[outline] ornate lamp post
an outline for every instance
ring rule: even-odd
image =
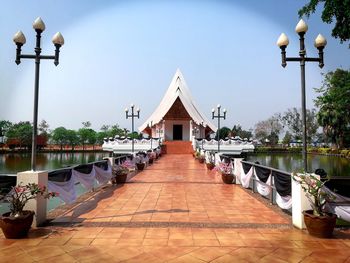
[[[135,117],[139,118],[140,114],[138,113],[140,113],[140,109],[138,107],[136,111],[137,113],[138,114],[134,114],[134,106],[135,108],[134,104],[131,104],[131,114],[128,114],[129,111],[127,107],[125,110],[126,115],[126,119],[127,119],[131,117],[132,121],[132,136],[134,132],[134,119]],[[134,138],[132,138],[132,153],[134,153]]]
[[[151,128],[151,137],[150,135],[151,139],[150,137],[151,141],[151,150],[153,151],[152,143],[153,139],[152,134],[152,129],[153,121],[150,121],[149,127]]]
[[[0,142],[1,148],[2,146],[3,148],[4,140],[3,137],[4,139],[4,134],[2,129],[0,126]]]
[[[324,65],[323,50],[327,43],[326,39],[320,34],[315,38],[314,46],[318,49],[319,53],[319,57],[315,58],[307,57],[306,54],[304,39],[304,36],[308,29],[307,24],[301,19],[298,23],[295,29],[299,36],[300,48],[299,57],[286,57],[286,48],[289,43],[288,37],[283,33],[279,36],[277,43],[281,50],[282,60],[282,67],[286,67],[288,61],[295,61],[300,63],[301,73],[301,84],[302,118],[303,142],[302,155],[303,161],[304,171],[307,172],[307,145],[306,122],[306,113],[305,78],[305,62],[318,62],[321,69]]]
[[[217,115],[215,115],[215,110],[213,107],[212,112],[212,119],[217,118],[218,120],[218,128],[217,132],[218,148],[218,154],[220,151],[220,137],[219,139],[220,135],[220,119],[223,118],[221,119],[226,119],[226,109],[223,109],[223,116],[220,111],[221,107],[221,106],[219,103],[217,106]]]
[[[64,43],[64,39],[60,32],[58,32],[53,36],[52,41],[56,48],[55,51],[55,55],[51,56],[45,55],[41,55],[41,34],[45,29],[45,24],[39,16],[33,23],[33,27],[36,32],[36,45],[34,50],[35,54],[33,55],[21,54],[21,47],[26,43],[26,39],[23,33],[19,31],[15,34],[13,40],[17,46],[16,53],[16,58],[15,62],[18,66],[21,62],[21,58],[30,59],[35,59],[35,72],[34,95],[34,100],[33,123],[32,145],[31,162],[31,170],[36,171],[37,130],[38,103],[39,87],[39,79],[40,63],[41,59],[50,59],[54,60],[55,67],[59,64],[59,56],[60,48]]]

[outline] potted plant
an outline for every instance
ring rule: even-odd
[[[200,154],[198,159],[199,161],[199,163],[204,163],[205,161],[205,156],[202,154]]]
[[[306,173],[302,174],[293,173],[292,177],[294,181],[298,182],[305,193],[311,205],[312,210],[303,211],[305,225],[309,233],[314,236],[324,238],[328,238],[332,236],[333,231],[336,224],[337,215],[325,211],[325,205],[327,201],[331,201],[335,197],[322,189],[327,181],[329,181],[329,176],[321,180],[320,178],[314,175]]]
[[[217,166],[215,167],[216,171],[220,173],[223,181],[226,184],[231,184],[235,183],[235,177],[232,172],[233,172],[233,168],[231,164],[229,163],[223,162],[219,162]]]
[[[209,154],[209,157],[207,161],[206,162],[206,166],[208,170],[213,170],[215,166],[214,160],[214,156],[211,154]]]
[[[153,164],[155,157],[156,159],[156,154],[153,152],[150,151],[146,154],[148,154],[149,162],[149,164]]]
[[[134,165],[131,160],[126,160],[123,162],[118,166],[117,167],[114,173],[115,174],[115,178],[112,181],[113,184],[117,183],[118,184],[123,184],[126,182],[128,174],[133,168],[134,170]]]
[[[0,218],[0,226],[6,238],[16,239],[17,238],[21,238],[26,236],[31,226],[33,221],[34,211],[24,210],[25,206],[29,200],[34,199],[39,196],[43,196],[45,198],[50,198],[58,195],[58,193],[53,192],[49,192],[45,186],[40,186],[35,183],[29,183],[25,185],[20,184],[11,188],[13,189],[6,195],[3,198],[7,200],[10,204],[10,212],[4,213]]]

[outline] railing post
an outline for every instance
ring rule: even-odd
[[[39,226],[46,222],[47,206],[47,201],[44,197],[39,195],[37,198],[29,200],[25,206],[24,210],[30,210],[35,212],[33,223],[34,226]],[[21,172],[17,174],[17,184],[27,185],[29,183],[35,183],[42,187],[44,186],[47,187],[48,183],[48,172],[46,171],[24,171],[26,172]]]
[[[292,180],[292,221],[294,226],[300,229],[305,229],[304,217],[303,216],[302,212],[305,210],[311,209],[311,206],[309,201],[307,197],[300,184],[294,180]]]

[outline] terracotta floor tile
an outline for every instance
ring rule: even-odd
[[[260,260],[262,258],[272,253],[275,250],[272,248],[249,248],[245,247],[243,248],[239,248],[230,252],[230,254],[235,256],[238,258],[236,259],[246,260],[252,262],[256,262]]]
[[[34,260],[40,260],[45,259],[56,256],[61,255],[66,253],[63,249],[57,246],[37,246],[30,249],[26,249],[26,253],[30,255]]]
[[[37,261],[27,254],[21,254],[14,257],[13,255],[2,256],[1,258],[1,262],[4,263],[10,263],[21,262],[26,263],[37,262],[39,261]]]
[[[167,262],[172,263],[202,263],[206,261],[204,261],[199,259],[188,254],[183,256],[182,256],[171,260]]]
[[[194,239],[193,242],[194,240],[194,245],[199,247],[208,246],[208,247],[215,246],[220,246],[219,240],[217,239]]]
[[[90,244],[90,245],[99,246],[103,246],[105,243],[105,245],[116,244],[119,239],[109,238],[95,238]]]
[[[169,239],[168,244],[168,246],[194,246],[194,244],[193,239],[187,238],[189,239]]]
[[[229,246],[240,247],[245,246],[245,245],[242,239],[219,239],[219,242],[221,246]]]
[[[149,239],[148,239],[146,237],[143,241],[142,245],[145,246],[167,246],[168,244],[168,239],[166,238]]]
[[[241,262],[236,259],[238,258],[230,254],[226,254],[224,255],[219,257],[211,261],[213,263],[226,263]],[[246,261],[240,261],[243,262],[248,262]]]
[[[149,253],[143,253],[131,258],[124,261],[123,262],[127,263],[131,263],[148,262],[157,263],[164,262],[164,261],[160,259]]]
[[[7,247],[1,246],[0,249],[0,258],[4,257],[5,256],[16,256],[24,253],[24,250],[19,246],[14,245],[12,246],[5,246]]]
[[[148,228],[145,236],[145,238],[151,239],[156,238],[169,238],[169,229],[165,228],[161,229],[155,228],[150,228],[149,230]]]
[[[95,258],[99,257],[103,257],[105,253],[104,250],[94,246],[87,246],[80,249],[69,252],[68,254],[74,258],[75,260],[80,261],[90,259],[95,257]]]
[[[71,239],[65,243],[65,245],[74,246],[86,246],[90,244],[94,239],[92,238],[73,238]]]
[[[190,253],[190,255],[197,258],[207,262],[211,261],[217,258],[229,253],[232,249],[224,247],[202,247]]]
[[[60,255],[48,258],[43,259],[38,261],[38,262],[42,262],[59,263],[67,263],[76,262],[75,258],[67,254],[62,254]]]
[[[143,244],[143,240],[145,239],[129,238],[120,238],[117,242],[118,245],[133,246],[141,246]]]

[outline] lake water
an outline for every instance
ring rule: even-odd
[[[69,166],[91,162],[101,160],[105,157],[108,157],[108,152],[100,152],[94,153],[89,152],[85,153],[39,153],[37,156],[37,170],[45,170],[49,171]],[[31,158],[31,153],[15,153],[13,154],[0,154],[0,174],[13,174],[21,171],[25,171],[30,170]]]
[[[88,152],[90,153],[39,153],[37,159],[37,170],[46,170],[50,171],[56,169],[73,165],[91,162],[101,160],[105,157],[108,157],[108,152],[102,152],[94,153]],[[301,154],[289,153],[275,154],[260,153],[258,154],[252,154],[247,157],[247,160],[252,162],[259,161],[260,164],[268,166],[288,172],[301,171],[303,166]],[[322,168],[331,176],[350,176],[350,159],[332,156],[316,155],[312,155],[308,154],[308,171],[315,171],[315,169]],[[26,154],[0,154],[0,174],[13,174],[22,171],[30,170],[30,153]]]
[[[303,170],[302,155],[293,153],[283,153],[279,154],[275,153],[271,154],[263,153],[259,153],[247,156],[247,161],[253,162],[258,161],[260,164],[275,168],[283,171],[292,172],[298,172]],[[350,159],[335,156],[315,155],[307,154],[308,164],[308,171],[313,173],[316,169],[320,168],[324,169],[328,175],[333,176],[350,176]]]

